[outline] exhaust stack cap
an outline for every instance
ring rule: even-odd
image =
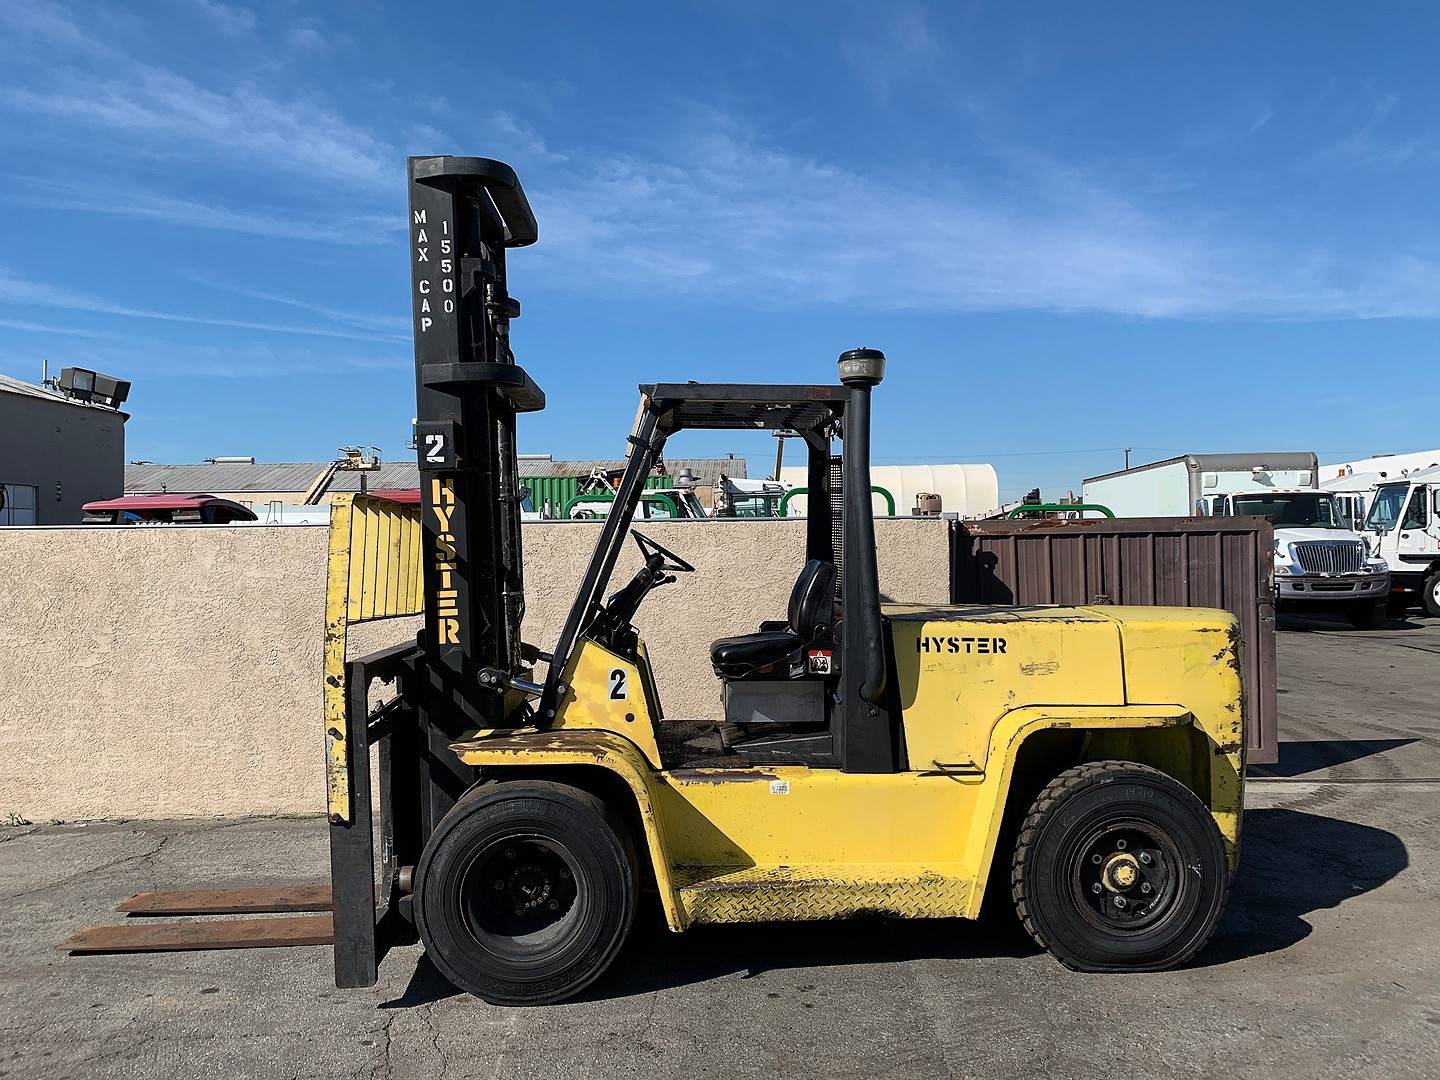
[[[862,347],[849,350],[840,355],[838,363],[840,382],[847,386],[863,386],[872,387],[879,384],[884,378],[886,358],[880,350]]]

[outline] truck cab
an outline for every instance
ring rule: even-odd
[[[1201,511],[1210,516],[1264,516],[1272,522],[1275,532],[1274,578],[1276,601],[1294,610],[1339,606],[1357,627],[1373,626],[1389,593],[1390,580],[1386,561],[1371,550],[1371,545],[1350,528],[1334,493],[1305,488],[1273,488],[1261,491],[1246,491],[1202,496]]]
[[[1373,536],[1372,547],[1389,564],[1391,581],[1391,610],[1399,612],[1418,600],[1428,615],[1440,617],[1440,466],[1413,472],[1405,477],[1378,485],[1374,493],[1365,526]]]

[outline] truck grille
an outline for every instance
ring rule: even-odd
[[[1360,573],[1364,563],[1364,545],[1359,541],[1303,541],[1292,544],[1292,549],[1296,560],[1306,573]]]

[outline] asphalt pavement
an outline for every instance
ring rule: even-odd
[[[583,1000],[541,1009],[501,1009],[455,993],[413,947],[391,953],[373,990],[336,991],[327,948],[72,957],[55,948],[77,926],[115,922],[114,902],[141,889],[322,879],[328,866],[323,821],[287,819],[41,825],[0,828],[0,1077],[94,1078],[525,1077],[813,1076],[915,1077],[1440,1077],[1440,622],[1411,617],[1367,632],[1330,620],[1286,620],[1279,635],[1282,760],[1248,788],[1243,865],[1221,928],[1210,946],[1185,970],[1150,975],[1090,976],[1068,972],[1028,942],[1002,913],[977,923],[885,921],[698,929],[679,937],[649,925],[639,930],[613,970]]]

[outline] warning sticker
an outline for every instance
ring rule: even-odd
[[[788,781],[784,780],[771,780],[769,786],[771,795],[788,795],[790,792],[790,786]]]
[[[808,664],[808,671],[812,674],[830,674],[832,670],[832,659],[833,655],[831,650],[809,650],[807,654]]]

